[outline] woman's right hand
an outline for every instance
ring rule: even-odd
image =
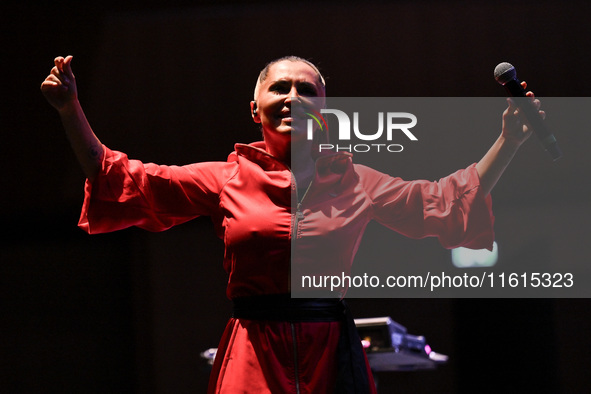
[[[65,58],[60,56],[55,58],[53,67],[50,74],[41,85],[41,91],[51,105],[59,111],[64,110],[67,106],[76,102],[78,97],[77,94],[77,88],[75,78],[71,68],[72,55]]]
[[[102,164],[103,148],[101,143],[93,131],[78,100],[76,82],[71,67],[72,55],[65,58],[57,57],[54,61],[55,65],[52,69],[50,74],[41,85],[41,91],[52,106],[58,110],[63,125],[69,140],[80,164],[88,179],[92,180],[99,173]]]

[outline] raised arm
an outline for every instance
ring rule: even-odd
[[[513,158],[520,146],[528,139],[532,132],[531,128],[512,99],[508,99],[509,106],[504,112],[502,118],[502,133],[482,159],[477,163],[476,168],[479,175],[482,189],[485,195],[488,195],[496,184]],[[528,92],[527,96],[533,100],[535,106],[539,109],[540,105],[540,101],[535,98],[533,92]],[[545,113],[539,110],[541,117],[545,117]],[[522,86],[526,88],[526,83],[522,81]]]
[[[71,68],[72,55],[65,58],[61,57],[55,58],[53,67],[50,74],[41,85],[41,90],[48,101],[58,112],[70,143],[87,178],[92,181],[100,170],[103,153],[102,144],[94,133],[88,121],[78,100],[76,81]]]

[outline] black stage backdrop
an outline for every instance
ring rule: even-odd
[[[0,393],[95,392],[185,393],[204,392],[209,374],[198,353],[216,346],[231,309],[225,294],[226,277],[221,266],[222,248],[207,219],[199,219],[158,235],[133,229],[114,234],[88,236],[76,228],[84,180],[56,116],[38,90],[56,55],[73,54],[81,101],[98,136],[109,146],[146,161],[176,165],[205,160],[224,160],[235,142],[251,142],[261,137],[251,120],[248,107],[257,74],[268,60],[291,53],[314,60],[325,73],[331,96],[503,96],[503,90],[491,77],[496,63],[511,61],[538,96],[590,96],[589,7],[587,1],[475,1],[316,2],[312,3],[200,1],[120,2],[110,0],[29,5],[25,1],[2,5],[2,159],[3,167],[1,216],[4,229],[0,254]],[[350,300],[357,317],[388,316],[427,338],[435,350],[451,356],[449,364],[434,371],[379,374],[380,392],[581,392],[590,385],[590,300],[397,299],[393,300]],[[566,157],[553,164],[532,139],[519,154],[493,193],[498,233],[515,258],[534,259],[549,253],[571,261],[589,262],[586,228],[561,224],[589,216],[589,130],[557,130]],[[478,160],[497,135],[482,135],[478,142],[459,142],[452,149],[430,151],[410,164],[399,159],[395,164],[404,178],[437,178]],[[543,230],[525,234],[516,229],[529,224]],[[537,220],[539,212],[552,212],[552,222]]]

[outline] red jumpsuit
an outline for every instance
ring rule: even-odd
[[[319,254],[329,250],[327,267],[340,267],[340,272],[348,272],[367,223],[373,219],[404,235],[415,238],[437,236],[444,247],[490,248],[494,237],[490,196],[483,196],[474,164],[437,182],[419,181],[404,181],[351,162],[350,156],[342,153],[317,159],[316,176],[296,212],[291,209],[295,187],[289,167],[267,154],[263,141],[249,145],[238,144],[226,162],[207,162],[181,166],[162,166],[128,159],[126,155],[106,148],[101,172],[93,182],[86,183],[84,203],[79,226],[89,233],[102,233],[135,226],[152,231],[161,231],[201,215],[211,215],[217,234],[225,242],[224,267],[229,276],[226,296],[230,298],[290,293],[290,263],[296,270],[312,267]],[[337,365],[335,357],[342,322],[290,322],[237,319],[231,318],[222,337],[210,382],[209,393],[330,393],[334,389]],[[291,255],[293,244],[298,252]]]

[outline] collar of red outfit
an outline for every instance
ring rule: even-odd
[[[310,195],[330,191],[331,195],[335,196],[340,194],[346,188],[358,180],[358,176],[353,168],[352,155],[348,152],[323,152],[316,160],[316,176],[314,181],[315,185],[314,191],[310,191]],[[228,158],[228,162],[237,162],[239,157],[243,157],[256,164],[266,171],[290,171],[289,166],[274,157],[265,150],[266,146],[263,140],[249,144],[236,144],[234,152]]]
[[[230,154],[228,158],[229,162],[237,160],[237,156],[243,156],[256,163],[267,170],[284,170],[289,168],[286,164],[280,161],[266,151],[266,145],[264,141],[259,141],[248,144],[239,143],[235,144],[235,151]],[[321,175],[328,172],[335,173],[345,173],[351,162],[352,154],[348,152],[323,151],[314,155],[316,163],[317,173]]]

